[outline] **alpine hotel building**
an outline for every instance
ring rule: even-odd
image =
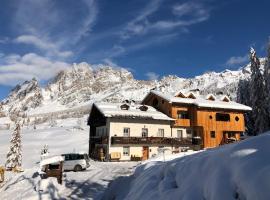
[[[143,100],[140,105],[127,101],[121,104],[95,103],[92,106],[89,117],[88,124],[90,126],[89,149],[89,155],[94,158],[99,159],[102,155],[108,159],[114,159],[115,155],[117,160],[144,160],[158,153],[158,149],[162,147],[176,152],[187,148],[196,150],[204,148],[211,148],[240,140],[240,136],[245,130],[244,113],[251,110],[250,107],[231,101],[226,95],[218,99],[214,95],[210,94],[205,97],[196,94],[192,92],[185,94],[181,92],[173,94],[152,90],[146,96]]]

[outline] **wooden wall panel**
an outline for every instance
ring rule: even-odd
[[[242,132],[245,130],[244,117],[243,113],[230,111],[222,112],[223,111],[205,110],[197,110],[196,115],[196,121],[193,122],[193,125],[196,126],[203,126],[205,129],[210,130],[214,130],[233,131],[237,131]],[[229,122],[223,121],[216,121],[216,113],[225,113],[230,115],[230,120]],[[237,116],[239,119],[237,122],[235,119]],[[212,120],[211,118],[212,115]]]
[[[227,136],[223,133],[227,131],[230,132],[234,132],[237,140],[241,139],[240,138],[240,133],[245,131],[244,115],[243,112],[239,112],[230,110],[205,108],[199,108],[193,105],[186,105],[174,103],[170,103],[166,100],[156,95],[152,94],[142,103],[153,106],[153,101],[155,98],[158,99],[158,110],[162,112],[172,118],[176,119],[172,127],[190,127],[203,137],[203,142],[205,148],[218,146],[224,143],[224,138]],[[230,122],[220,121],[216,121],[216,112],[221,113],[225,113],[230,114]],[[189,112],[190,119],[177,119],[177,111],[182,110]],[[215,138],[211,138],[211,131],[215,131]],[[235,119],[237,116],[239,119],[237,122]]]
[[[190,127],[190,119],[178,119],[177,116],[177,112],[180,111],[188,111],[189,113],[189,109],[188,107],[173,105],[172,108],[172,113],[171,117],[174,119],[176,119],[175,123],[174,124],[175,128],[177,126]],[[190,116],[191,116],[190,112],[189,115]]]
[[[143,102],[141,103],[154,107],[168,116],[171,117],[171,111],[172,105],[167,100],[163,99],[160,97],[152,94],[152,95]],[[155,98],[156,99],[158,100],[158,104],[157,107],[153,106],[153,102]]]

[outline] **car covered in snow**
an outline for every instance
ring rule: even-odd
[[[84,153],[69,153],[67,154],[62,154],[63,158],[64,156],[64,160],[63,169],[66,171],[81,171],[87,169],[90,165],[90,161],[88,155]]]

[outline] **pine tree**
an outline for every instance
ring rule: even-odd
[[[267,50],[267,56],[265,64],[264,75],[265,82],[266,94],[266,103],[268,104],[267,108],[268,113],[270,113],[270,105],[268,103],[270,102],[270,36],[269,39]]]
[[[252,102],[251,105],[253,110],[252,111],[252,117],[254,120],[254,135],[256,135],[265,131],[269,128],[268,114],[265,101],[266,99],[265,85],[264,78],[260,70],[260,62],[256,55],[256,51],[252,48],[251,47],[250,52],[251,69],[252,75],[251,73],[250,92],[250,97]]]
[[[19,122],[16,122],[15,128],[12,135],[10,143],[10,148],[8,154],[7,152],[6,168],[11,169],[16,168],[20,168],[22,164],[22,155],[21,138],[21,127]]]
[[[237,93],[237,102],[241,103],[245,105],[252,106],[252,102],[250,96],[250,80],[246,80],[244,79],[239,81]],[[246,132],[249,135],[254,135],[254,124],[255,124],[254,120],[252,116],[252,112],[247,112],[244,114],[245,116]]]

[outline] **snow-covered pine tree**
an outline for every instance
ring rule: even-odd
[[[250,106],[252,106],[252,102],[250,96],[250,80],[246,80],[244,79],[239,81],[237,92],[237,102]],[[247,112],[245,113],[245,117],[246,133],[249,135],[253,135],[254,133],[254,120],[252,114],[252,112]]]
[[[269,39],[267,49],[267,55],[265,65],[264,71],[265,87],[267,96],[266,97],[266,103],[268,104],[270,101],[270,36]],[[270,105],[268,105],[267,108],[268,113],[270,113]]]
[[[251,69],[252,75],[251,73],[250,90],[250,94],[252,110],[252,117],[254,120],[254,135],[256,135],[268,130],[269,126],[268,115],[266,104],[266,95],[264,78],[261,72],[260,67],[260,62],[257,56],[256,55],[256,51],[252,48],[251,47],[250,52]]]
[[[15,127],[14,131],[13,131],[11,139],[10,144],[9,152],[7,154],[6,167],[7,169],[20,168],[22,165],[22,153],[21,136],[21,126],[19,121],[17,121]]]

